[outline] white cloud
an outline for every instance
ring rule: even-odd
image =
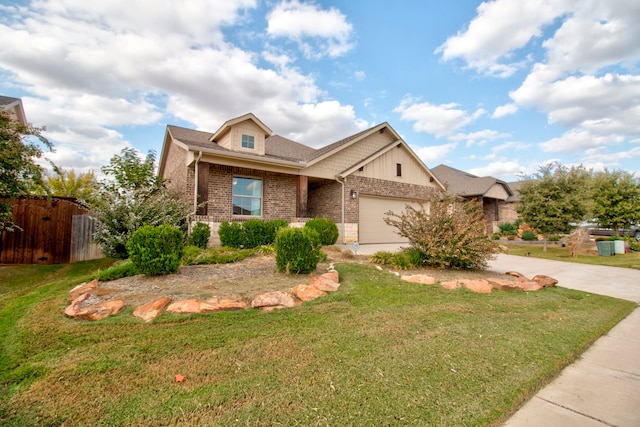
[[[410,145],[411,148],[416,154],[428,167],[432,167],[436,166],[446,160],[447,156],[454,151],[457,147],[457,143],[450,143],[446,144],[425,147],[421,147]]]
[[[413,127],[414,131],[432,134],[439,138],[452,135],[457,130],[462,128],[475,120],[486,112],[484,109],[480,108],[471,114],[463,110],[456,108],[459,105],[454,103],[435,105],[427,102],[417,103],[412,98],[405,98],[393,111],[401,113],[401,120],[413,122]]]
[[[458,133],[449,137],[450,140],[455,141],[465,141],[466,146],[469,147],[475,145],[483,145],[490,141],[505,138],[511,136],[507,133],[503,133],[493,130],[486,129],[480,131],[468,133]]]
[[[616,135],[609,135],[601,136],[595,135],[591,132],[581,129],[573,129],[560,136],[541,143],[539,145],[543,151],[555,153],[585,152],[587,150],[601,147],[618,145],[624,141],[624,138]]]
[[[613,133],[626,136],[640,135],[640,124],[637,120],[640,114],[640,75],[631,75],[607,74],[601,77],[591,76],[572,76],[553,81],[547,81],[547,66],[539,64],[516,91],[511,92],[510,96],[517,104],[533,106],[547,114],[550,123],[557,123],[569,127],[578,126],[596,135],[609,135]]]
[[[155,2],[151,0],[95,2],[79,0],[45,0],[31,3],[29,7],[12,7],[0,20],[0,68],[9,78],[4,84],[19,87],[31,95],[24,97],[26,113],[31,123],[48,126],[47,137],[54,141],[58,151],[55,155],[61,166],[73,165],[72,161],[97,170],[122,148],[132,145],[115,128],[164,123],[178,118],[208,132],[217,129],[223,121],[252,111],[283,136],[300,136],[302,143],[325,144],[361,130],[367,124],[356,117],[353,107],[328,100],[311,75],[305,74],[292,65],[293,59],[288,55],[267,47],[258,52],[243,50],[224,39],[223,27],[242,23],[246,18],[242,10],[256,7],[256,0],[230,0],[222,2],[176,1]],[[316,10],[321,13],[316,18],[338,17],[344,21],[333,34],[319,29],[314,34],[300,33],[301,37],[313,36],[323,39],[328,54],[332,55],[347,47],[351,33],[344,17],[336,9]],[[268,66],[259,65],[262,59]]]
[[[637,23],[640,19],[640,2],[620,0],[612,0],[604,2],[593,1],[577,2],[575,12],[565,20],[553,36],[547,40],[543,44],[547,51],[547,63],[553,68],[559,71],[581,71],[585,73],[593,73],[612,64],[622,64],[633,70],[640,57],[640,27]]]
[[[518,111],[518,107],[514,104],[513,103],[510,103],[503,105],[496,108],[491,116],[491,118],[501,118],[510,115],[514,114]]]
[[[469,67],[483,73],[500,77],[508,77],[524,65],[522,61],[514,62],[510,60],[511,54],[518,49],[525,47],[531,39],[542,35],[542,29],[551,23],[558,17],[568,12],[575,2],[568,0],[495,0],[481,3],[477,9],[477,16],[472,20],[467,29],[449,38],[435,52],[441,53],[444,60],[459,58],[465,60]],[[502,62],[505,58],[511,61]]]
[[[467,172],[477,176],[491,176],[495,178],[502,179],[509,181],[518,180],[515,178],[524,174],[530,173],[529,168],[514,161],[496,161],[485,166],[469,169]]]
[[[492,152],[497,153],[503,151],[522,151],[528,149],[530,145],[522,142],[511,141],[492,147]]]
[[[343,55],[353,48],[352,35],[352,26],[338,9],[334,8],[323,10],[314,4],[302,3],[296,0],[280,2],[267,17],[268,21],[267,33],[273,37],[284,37],[296,41],[307,57],[318,57],[327,55],[331,57],[337,57]]]

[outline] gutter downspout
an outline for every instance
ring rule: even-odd
[[[198,171],[198,166],[199,162],[201,159],[202,155],[202,151],[199,151],[198,157],[196,158],[195,162],[195,166],[194,189],[194,193],[193,212],[188,215],[190,216],[186,219],[189,225],[189,218],[197,213],[197,207],[198,185],[198,180],[199,176]]]
[[[341,201],[341,211],[342,233],[342,244],[346,244],[346,237],[345,214],[345,188],[344,177],[342,177],[343,181],[339,175],[336,175],[336,181],[340,183],[342,187],[342,191],[341,192],[342,196]]]

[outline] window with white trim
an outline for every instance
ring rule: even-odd
[[[240,177],[233,177],[232,202],[232,211],[233,215],[255,216],[261,216],[262,212],[262,180],[260,179]]]
[[[245,149],[251,149],[251,150],[255,149],[255,140],[254,136],[242,134],[241,147]]]

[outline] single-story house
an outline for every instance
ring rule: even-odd
[[[198,221],[208,223],[212,230],[212,244],[218,244],[217,229],[223,221],[245,221],[252,218],[269,219],[284,219],[293,224],[301,224],[314,217],[327,217],[337,223],[340,233],[339,242],[381,243],[404,242],[384,220],[385,212],[401,213],[408,203],[425,202],[431,192],[445,190],[442,184],[388,123],[380,124],[318,149],[313,148],[277,135],[251,112],[250,113],[227,121],[217,131],[210,133],[171,125],[167,126],[159,167],[159,175],[193,203],[192,222]]]
[[[448,194],[461,197],[466,200],[478,200],[482,205],[486,223],[486,230],[489,235],[499,231],[499,223],[514,222],[518,217],[516,210],[516,204],[519,194],[513,190],[509,183],[490,176],[480,177],[442,164],[433,168],[432,172],[447,188]]]

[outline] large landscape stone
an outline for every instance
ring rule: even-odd
[[[335,270],[330,270],[330,271],[321,275],[321,277],[323,277],[328,279],[336,283],[339,283],[339,272]]]
[[[98,287],[98,279],[91,280],[92,281],[78,285],[70,291],[69,297],[68,301],[72,301],[79,297],[80,295],[85,294],[89,294],[91,290],[92,290]]]
[[[315,276],[311,278],[309,284],[313,286],[322,291],[326,291],[331,292],[339,290],[340,284],[322,275],[320,276]]]
[[[537,275],[532,278],[532,281],[534,281],[541,284],[542,286],[546,288],[555,286],[558,282],[558,280],[554,278],[544,275]]]
[[[459,279],[460,283],[470,290],[474,292],[481,293],[490,293],[493,288],[486,280],[482,279]]]
[[[67,316],[72,318],[76,317],[81,310],[81,304],[91,296],[87,292],[79,295],[65,308],[64,313]]]
[[[182,300],[176,301],[170,304],[166,309],[167,312],[180,314],[199,313],[200,311],[200,300],[196,299],[189,299],[187,300]]]
[[[291,294],[281,291],[274,291],[261,294],[254,298],[251,303],[251,307],[256,308],[286,308],[300,305],[302,302]]]
[[[316,286],[300,284],[292,288],[292,293],[298,298],[303,301],[310,301],[327,295],[327,293],[315,287]]]
[[[172,300],[170,297],[161,297],[137,307],[133,312],[133,316],[137,317],[145,321],[145,322],[149,322],[158,316]]]
[[[91,321],[101,320],[112,315],[116,314],[120,312],[125,308],[125,304],[123,300],[113,300],[102,303],[92,305],[85,308],[76,314],[75,318],[85,320],[93,320]]]
[[[437,283],[437,279],[431,276],[418,274],[416,275],[407,275],[401,276],[401,280],[414,283],[425,284],[433,284]]]
[[[441,283],[441,287],[442,287],[449,290],[453,290],[457,289],[461,287],[460,281],[456,279],[448,281],[442,282]]]

